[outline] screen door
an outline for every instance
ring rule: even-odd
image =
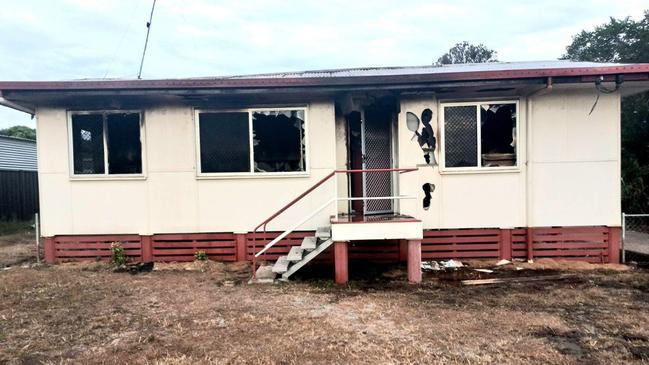
[[[364,110],[363,117],[361,122],[363,162],[363,169],[387,169],[392,168],[392,156],[391,125],[392,113],[384,109],[376,108],[369,108]],[[373,197],[392,196],[393,189],[392,180],[393,172],[365,172],[363,175],[363,185],[364,197]],[[366,200],[364,206],[364,214],[370,214],[393,213],[393,200],[387,199],[385,200]]]

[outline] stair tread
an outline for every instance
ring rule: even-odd
[[[311,250],[315,249],[317,245],[317,238],[314,236],[310,236],[304,238],[300,247],[304,250],[310,251]]]
[[[323,241],[319,240],[316,248],[310,251],[303,256],[302,260],[292,263],[286,272],[282,273],[282,279],[287,280],[290,276],[301,268],[332,245],[333,241],[331,239],[327,239]]]
[[[284,273],[288,270],[288,266],[290,262],[288,261],[287,256],[281,256],[275,263],[273,266],[272,271],[275,273],[281,274]]]
[[[303,254],[303,250],[301,247],[297,246],[293,246],[290,250],[287,257],[287,260],[291,262],[296,262],[302,260]]]
[[[325,240],[331,237],[331,228],[329,227],[318,227],[316,231],[316,236],[317,238]]]

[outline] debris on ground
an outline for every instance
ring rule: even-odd
[[[442,269],[439,264],[435,261],[423,261],[421,264],[421,269],[424,271],[438,271]]]
[[[460,282],[464,285],[480,285],[489,284],[512,283],[530,282],[537,281],[560,280],[570,278],[574,275],[540,275],[538,276],[519,277],[499,278],[485,279],[467,280],[463,280]]]
[[[512,261],[506,259],[502,259],[496,263],[495,266],[501,266],[508,265],[512,263]]]
[[[493,273],[494,271],[495,270],[485,269],[474,269],[474,271],[485,273]]]
[[[464,266],[462,263],[462,262],[451,259],[447,261],[441,261],[441,265],[445,268],[460,268]]]

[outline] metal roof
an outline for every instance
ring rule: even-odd
[[[495,80],[504,80],[549,77],[572,77],[591,78],[583,81],[592,81],[594,77],[618,74],[624,74],[628,76],[625,80],[649,80],[649,64],[626,64],[561,61],[522,62],[505,62],[474,64],[462,64],[438,66],[431,65],[425,66],[360,68],[247,75],[197,78],[145,80],[131,79],[90,79],[66,81],[0,81],[0,92],[27,90],[36,91],[63,90],[152,90],[206,89],[265,88],[329,86],[416,84],[452,81]]]
[[[547,61],[507,62],[474,63],[466,64],[433,65],[415,66],[379,67],[348,68],[344,69],[316,70],[294,72],[272,73],[245,75],[230,76],[231,79],[272,78],[309,78],[313,77],[318,78],[341,77],[377,76],[414,75],[477,72],[502,71],[533,70],[540,70],[557,69],[614,67],[625,66],[624,64],[614,63],[578,62],[564,60],[552,60]]]
[[[35,171],[37,170],[36,141],[19,138],[4,136],[0,136],[0,170],[16,170]]]

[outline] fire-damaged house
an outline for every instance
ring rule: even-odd
[[[193,260],[195,252],[204,250],[211,259],[224,261],[261,260],[274,262],[274,271],[286,279],[309,262],[335,263],[336,282],[346,282],[349,260],[407,261],[409,279],[415,283],[421,279],[420,263],[422,259],[568,258],[596,262],[618,262],[621,215],[620,160],[620,97],[649,89],[649,64],[606,64],[553,61],[436,66],[352,69],[188,79],[0,82],[1,104],[35,114],[37,119],[39,180],[42,228],[48,262],[109,257],[111,242],[119,241],[134,262]]]

